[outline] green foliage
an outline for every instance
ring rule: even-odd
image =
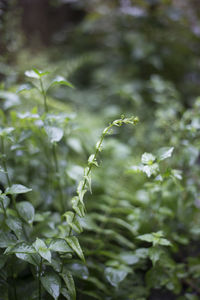
[[[100,299],[134,299],[138,300],[153,299],[199,299],[200,273],[199,238],[200,233],[199,170],[199,131],[200,127],[199,70],[199,40],[198,9],[193,2],[181,1],[87,1],[83,3],[79,0],[70,2],[70,8],[81,10],[84,16],[76,26],[67,24],[56,34],[52,36],[53,43],[42,52],[33,38],[34,52],[19,48],[15,27],[8,33],[3,33],[3,39],[8,40],[7,56],[1,60],[0,109],[0,189],[0,296],[1,300]],[[138,115],[141,120],[136,129],[126,125],[135,125],[139,119],[125,117],[121,115]],[[49,1],[52,11],[64,1]],[[14,21],[4,18],[11,28]],[[40,68],[52,71],[43,73]],[[31,70],[33,64],[39,68]],[[100,133],[105,124],[109,125]]]

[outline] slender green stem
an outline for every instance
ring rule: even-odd
[[[47,99],[46,91],[45,91],[42,79],[41,78],[39,79],[41,88],[41,92],[43,96],[44,104],[44,109],[47,114],[48,110]]]
[[[98,146],[97,148],[96,146],[96,149],[93,160],[95,161],[99,152],[101,151],[101,148],[104,138],[109,131],[115,124],[113,123],[111,123],[103,132],[100,139]],[[84,179],[84,182],[82,187],[82,191],[84,190],[87,183],[87,179],[86,179],[88,175],[89,175],[91,171],[93,166],[95,165],[91,164],[90,163],[88,170]],[[76,211],[73,216],[72,223],[74,222],[77,214]],[[72,231],[72,227],[70,227],[69,232],[68,236],[69,235],[70,236]]]
[[[138,120],[138,118],[130,117],[132,118],[126,118],[123,116],[122,115],[121,119],[116,120],[109,124],[109,126],[104,129],[99,141],[96,146],[96,150],[94,155],[92,159],[92,163],[90,162],[88,162],[88,168],[86,174],[85,174],[83,183],[81,187],[81,191],[77,193],[79,194],[84,192],[86,184],[87,184],[88,176],[89,176],[93,166],[96,164],[96,159],[98,154],[101,150],[101,148],[104,138],[113,126],[117,126],[119,127],[123,124],[130,124],[134,125],[137,124]],[[72,223],[74,222],[77,215],[77,211],[76,213],[75,211],[72,219]],[[72,232],[72,227],[70,227],[68,236],[70,236]]]
[[[39,268],[38,279],[38,300],[39,300],[43,299],[40,297],[42,297],[41,288],[41,281],[42,267],[42,263],[43,261],[41,256]]]
[[[60,173],[58,161],[56,148],[56,144],[53,144],[52,148],[52,152],[55,166],[55,170],[56,174],[58,187],[60,196],[60,202],[61,202],[60,204],[63,211],[65,210],[65,207],[63,194],[62,187],[60,181]]]
[[[56,146],[54,143],[52,147],[52,151],[55,167],[56,175],[58,182],[59,195],[60,195],[61,208],[64,212],[65,208],[63,194],[61,185],[60,180],[60,175],[58,162],[57,155]],[[48,113],[47,97],[46,92],[44,88],[43,82],[41,78],[38,80],[40,81],[41,93],[43,95],[44,105],[44,109],[45,113]]]

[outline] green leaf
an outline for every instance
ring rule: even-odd
[[[9,206],[10,202],[10,200],[6,195],[2,194],[1,196],[0,194],[0,199],[1,203],[6,210],[8,206]]]
[[[33,71],[41,77],[42,77],[49,74],[50,72],[47,71],[43,72],[42,71],[35,68],[33,68]]]
[[[157,157],[158,155],[158,160],[161,161],[166,159],[167,158],[171,157],[174,150],[174,147],[162,147],[164,148],[160,148],[158,151],[158,153]]]
[[[159,165],[156,163],[155,163],[151,165],[146,165],[142,167],[142,172],[143,172],[148,176],[146,177],[151,177],[152,175],[156,175],[159,170]]]
[[[49,273],[43,277],[41,279],[42,284],[45,290],[56,300],[57,300],[60,294],[61,288],[61,281],[59,277],[56,273],[52,272],[50,273]]]
[[[84,170],[84,178],[86,179],[88,188],[90,192],[91,193],[92,193],[91,182],[91,169],[90,171],[89,167],[86,167]]]
[[[152,261],[153,265],[154,267],[156,263],[158,261],[159,261],[160,258],[163,253],[163,252],[160,248],[156,247],[152,247],[148,249],[149,257]]]
[[[8,194],[21,194],[26,193],[32,191],[32,189],[30,188],[28,188],[20,184],[14,184],[10,187],[6,188],[6,189],[5,193]]]
[[[35,68],[34,69],[25,71],[25,76],[30,77],[28,78],[39,79],[44,76],[50,73],[48,72],[43,72]]]
[[[9,228],[15,233],[19,240],[23,235],[23,228],[22,221],[18,218],[13,216],[9,216],[6,220],[6,223]]]
[[[17,210],[19,214],[28,224],[32,224],[33,220],[34,220],[35,210],[32,204],[28,202],[24,201],[20,202],[16,205]]]
[[[89,158],[88,159],[88,165],[94,165],[98,167],[98,163],[95,157],[95,154],[91,154]]]
[[[20,253],[15,253],[16,257],[29,263],[35,266],[39,266],[40,262],[40,257],[39,255],[35,253],[33,254],[34,253],[30,254]]]
[[[34,70],[28,70],[26,71],[25,72],[25,76],[30,77],[28,78],[40,79],[40,75],[38,74],[39,73]]]
[[[76,300],[76,291],[74,282],[73,277],[71,273],[71,271],[70,273],[65,265],[62,271],[61,275],[66,285],[67,289],[68,290],[72,300]]]
[[[124,280],[128,273],[127,271],[114,268],[111,267],[107,267],[104,272],[106,278],[112,286],[117,287],[120,282]]]
[[[68,265],[70,270],[72,271],[73,275],[84,280],[88,279],[89,273],[87,266],[81,263],[73,263],[69,265]]]
[[[80,233],[83,231],[82,227],[79,222],[74,213],[70,211],[66,212],[63,216],[67,219],[66,220],[69,225],[75,232]]]
[[[171,244],[167,239],[163,238],[163,232],[161,231],[157,231],[159,232],[155,232],[148,234],[141,235],[137,237],[139,239],[144,241],[153,243],[153,245],[160,245],[167,246],[171,246]]]
[[[3,108],[6,110],[11,108],[12,107],[20,104],[20,100],[18,96],[14,93],[0,90],[0,98],[4,99]]]
[[[19,253],[26,254],[32,254],[36,253],[36,251],[33,246],[29,245],[25,242],[20,242],[15,245],[6,249],[4,253],[5,254]]]
[[[127,252],[123,251],[125,252],[121,252],[119,256],[121,260],[125,263],[129,265],[133,265],[138,263],[139,261],[138,255],[137,257],[134,253],[126,251]]]
[[[146,174],[148,176],[146,177],[151,177],[152,175],[156,175],[159,171],[159,165],[156,163],[154,163],[150,165],[146,165],[132,166],[129,170],[129,172],[133,172],[136,173],[141,172]]]
[[[68,245],[66,241],[66,240],[59,238],[55,239],[54,239],[50,242],[49,247],[49,249],[56,252],[61,252],[65,253],[72,252],[72,250]]]
[[[142,156],[141,160],[143,164],[148,165],[152,165],[153,163],[156,159],[156,158],[153,154],[149,153],[144,153]]]
[[[84,217],[85,215],[85,208],[84,204],[80,201],[79,202],[79,198],[80,197],[76,196],[74,197],[73,197],[71,201],[72,203],[72,207],[77,214],[81,217]]]
[[[69,245],[80,258],[81,260],[85,262],[85,260],[83,252],[78,240],[75,236],[70,236],[72,237],[67,237],[66,240]]]
[[[24,84],[20,85],[16,92],[17,93],[21,93],[21,92],[30,90],[34,87],[33,86],[27,83],[28,84]]]
[[[84,180],[81,180],[78,185],[77,190],[77,194],[78,192],[79,199],[81,202],[82,204],[83,202],[84,195],[87,191],[85,188],[84,190],[85,186]]]
[[[0,136],[3,137],[7,136],[8,135],[13,131],[14,131],[14,128],[12,127],[8,127],[6,128],[0,129]]]
[[[74,88],[74,86],[68,81],[63,77],[61,76],[56,76],[51,83],[49,87],[51,87],[57,85],[65,85],[69,87]]]
[[[47,247],[44,241],[38,238],[37,238],[33,245],[36,250],[40,255],[41,257],[45,259],[49,262],[51,263],[51,252]]]
[[[148,242],[153,242],[154,240],[154,236],[151,232],[151,234],[146,234],[138,236],[137,239]]]
[[[71,300],[71,297],[67,289],[66,288],[62,288],[61,291],[61,293],[64,297],[65,298],[68,300]]]
[[[0,248],[4,248],[15,245],[16,243],[16,238],[13,234],[5,232],[0,232]]]
[[[51,143],[58,142],[61,140],[64,134],[64,133],[63,129],[58,127],[52,126],[45,126],[45,130]]]

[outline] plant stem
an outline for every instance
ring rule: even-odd
[[[38,300],[39,300],[43,299],[40,297],[42,296],[41,291],[41,280],[42,266],[42,258],[41,256],[39,269],[38,280]]]
[[[60,182],[60,175],[58,162],[57,155],[56,146],[54,143],[52,147],[52,152],[55,166],[56,176],[58,180],[58,187],[60,196],[61,208],[64,212],[65,208],[63,196],[62,188]],[[43,95],[44,105],[44,109],[45,113],[48,113],[47,97],[46,92],[44,88],[43,82],[41,78],[39,79],[41,88],[41,94]]]
[[[43,96],[44,104],[44,109],[46,113],[48,112],[47,99],[46,91],[45,91],[43,83],[41,78],[39,79],[41,88],[41,92]]]
[[[97,148],[96,146],[96,149],[93,160],[95,161],[99,152],[101,151],[101,148],[104,138],[109,131],[115,124],[113,123],[111,123],[103,132],[100,139],[98,146]],[[88,170],[84,179],[84,182],[82,187],[82,191],[83,191],[86,185],[87,181],[86,177],[90,174],[91,171],[93,166],[95,165],[91,164],[90,163]],[[75,212],[73,216],[72,223],[73,223],[76,217],[77,213]],[[67,236],[70,236],[72,231],[72,227],[70,227],[69,231],[69,235]]]
[[[65,210],[65,206],[64,202],[63,193],[60,181],[60,174],[58,161],[56,148],[56,144],[53,144],[52,148],[52,152],[55,166],[55,170],[56,174],[58,187],[60,196],[61,207],[63,211]]]
[[[84,179],[81,189],[78,193],[78,197],[80,193],[84,195],[85,187],[87,183],[88,177],[92,169],[92,168],[96,163],[96,159],[98,154],[101,150],[101,147],[104,139],[107,134],[113,126],[115,126],[119,127],[123,124],[129,124],[136,125],[138,122],[138,118],[130,117],[132,118],[126,118],[123,116],[122,115],[121,119],[116,120],[109,124],[109,126],[104,129],[101,135],[100,140],[96,145],[96,150],[94,155],[92,159],[92,162],[88,162],[88,169],[86,174],[84,174]],[[72,223],[74,222],[77,215],[77,212],[75,211],[72,219]],[[70,236],[72,232],[72,227],[70,227],[68,236]],[[80,197],[79,200],[80,202]]]

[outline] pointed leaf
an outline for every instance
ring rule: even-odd
[[[72,252],[72,250],[68,245],[66,241],[66,240],[59,238],[55,239],[53,239],[50,244],[49,247],[50,250],[58,252],[63,252],[65,253]]]
[[[51,263],[51,252],[47,247],[44,241],[38,238],[37,238],[33,245],[36,250],[40,255],[42,257]]]
[[[79,202],[79,198],[80,197],[76,196],[74,197],[73,197],[71,201],[72,201],[72,207],[77,214],[81,217],[84,217],[85,215],[85,208],[84,204],[80,201]]]
[[[12,186],[7,188],[5,192],[7,194],[21,194],[26,193],[32,191],[32,189],[26,187],[20,184],[13,184]]]
[[[36,251],[33,246],[29,245],[25,242],[20,242],[15,245],[6,249],[4,253],[5,254],[19,253],[26,254],[31,254],[36,253]]]
[[[63,77],[61,76],[56,76],[51,83],[49,87],[51,87],[55,85],[65,85],[69,87],[74,88],[74,86],[68,81]]]
[[[66,238],[66,240],[69,245],[80,258],[81,260],[85,261],[84,255],[78,240],[75,236],[71,236],[71,237]]]
[[[110,267],[108,267],[106,268],[104,273],[106,278],[112,286],[113,286],[117,287],[120,282],[124,280],[128,273],[127,271],[114,268]]]
[[[69,225],[75,232],[80,233],[82,232],[82,227],[79,222],[74,213],[70,211],[66,212],[63,216],[67,219],[66,220]]]
[[[71,273],[71,272],[68,271],[66,266],[65,266],[62,271],[61,275],[66,285],[67,289],[68,290],[72,300],[76,300],[76,291],[74,282],[73,277]]]
[[[166,159],[167,158],[171,157],[174,150],[174,147],[162,147],[164,148],[160,148],[158,152],[158,160],[161,161]]]
[[[30,78],[39,79],[40,77],[38,73],[34,70],[27,70],[26,72],[25,70],[25,75]]]
[[[61,281],[59,277],[56,273],[52,272],[50,273],[49,273],[45,276],[41,278],[41,281],[43,286],[48,293],[56,300],[57,300],[60,294],[61,288]]]

